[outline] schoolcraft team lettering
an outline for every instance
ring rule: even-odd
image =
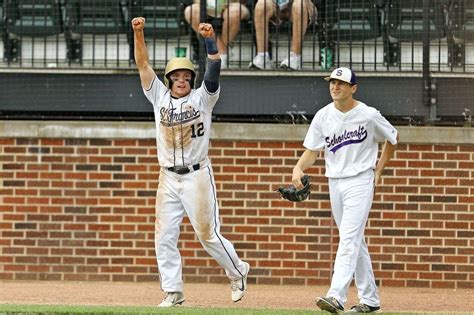
[[[335,133],[332,137],[326,137],[325,140],[328,148],[331,152],[335,153],[339,149],[347,145],[363,142],[367,137],[367,131],[364,126],[359,125],[357,129],[350,131],[344,130],[343,134],[338,136],[337,137]]]
[[[160,110],[160,120],[162,125],[169,127],[177,125],[191,121],[196,119],[200,116],[200,112],[194,108],[190,108],[182,112],[178,112],[176,108],[168,108],[162,107]]]

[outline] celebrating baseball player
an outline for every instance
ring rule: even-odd
[[[329,83],[329,89],[333,102],[318,111],[312,121],[303,144],[306,148],[293,170],[292,179],[293,185],[300,190],[303,186],[301,180],[305,170],[312,166],[318,157],[319,150],[324,149],[326,175],[329,179],[329,190],[332,213],[339,231],[339,242],[330,289],[325,297],[318,297],[315,302],[320,309],[333,313],[343,312],[349,286],[354,276],[360,303],[352,307],[349,312],[360,313],[368,313],[380,310],[380,302],[367,245],[364,239],[364,232],[372,202],[375,187],[379,182],[384,169],[393,156],[398,140],[398,132],[377,110],[352,97],[357,89],[356,75],[349,68],[338,68],[333,71],[329,77],[325,78]],[[377,164],[378,142],[385,142]]]
[[[166,294],[159,307],[171,307],[184,302],[181,256],[177,246],[182,221],[185,211],[205,250],[224,268],[231,284],[231,297],[234,302],[241,300],[247,288],[247,277],[250,268],[249,264],[239,259],[232,244],[220,234],[219,208],[216,198],[216,189],[213,172],[208,155],[208,151],[211,126],[212,111],[219,97],[220,90],[219,83],[221,60],[217,49],[214,30],[210,24],[200,23],[198,32],[204,39],[207,51],[207,65],[202,86],[196,88],[196,74],[192,62],[186,58],[173,58],[166,65],[163,83],[159,80],[149,63],[148,54],[144,38],[145,18],[137,17],[132,20],[135,44],[135,61],[140,74],[141,84],[147,99],[153,104],[156,126],[156,139],[158,151],[158,160],[161,167],[156,202],[156,217],[155,248],[162,289]]]

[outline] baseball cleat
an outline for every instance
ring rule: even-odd
[[[246,267],[246,271],[244,275],[240,278],[236,279],[230,281],[231,285],[231,297],[233,302],[237,302],[241,300],[245,294],[245,293],[247,289],[247,277],[250,269],[250,265],[246,262],[243,263]]]
[[[380,312],[380,306],[370,306],[366,304],[362,303],[359,304],[351,307],[352,308],[344,313],[373,313]]]
[[[172,307],[177,305],[181,305],[185,300],[183,292],[166,292],[166,295],[163,300],[158,306],[159,307]]]
[[[320,309],[328,312],[334,314],[339,314],[344,312],[344,308],[343,307],[337,299],[333,297],[318,297],[316,300],[316,304]]]

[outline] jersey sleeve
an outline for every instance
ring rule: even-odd
[[[303,146],[308,149],[314,151],[322,149],[325,147],[325,141],[322,134],[320,122],[319,115],[316,115],[313,119],[308,130],[304,140]]]
[[[220,85],[216,92],[212,93],[208,91],[204,83],[202,83],[202,84],[196,91],[200,98],[200,109],[206,111],[211,112],[215,106],[217,102],[220,95]]]
[[[374,139],[378,142],[382,142],[387,140],[393,145],[397,144],[397,135],[398,133],[397,129],[392,126],[385,117],[383,117],[379,111],[375,111],[372,121],[374,125],[374,135],[375,133]]]
[[[164,90],[166,90],[166,88],[163,83],[159,80],[157,76],[155,74],[155,76],[149,88],[150,89],[147,89],[143,88],[143,91],[146,97],[153,105],[155,107],[159,102],[160,95],[162,95]]]

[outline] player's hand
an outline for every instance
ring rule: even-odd
[[[199,34],[204,38],[213,38],[215,37],[215,33],[213,28],[211,24],[205,23],[200,23],[198,27]]]
[[[302,189],[304,186],[302,182],[301,183],[301,178],[305,175],[303,171],[298,167],[296,167],[293,169],[292,178],[292,184],[298,189]]]
[[[145,23],[145,18],[143,17],[134,17],[131,22],[133,30],[135,31],[139,31],[144,29]]]

